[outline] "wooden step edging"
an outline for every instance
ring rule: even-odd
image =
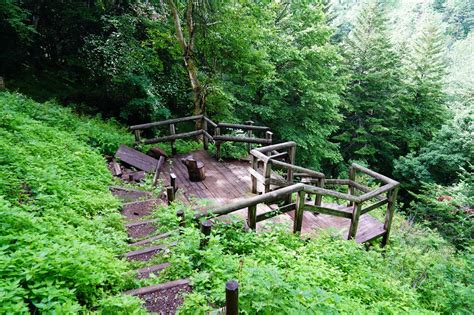
[[[136,270],[138,277],[139,278],[145,274],[149,276],[149,275],[158,271],[160,271],[170,266],[171,264],[168,262],[157,265],[155,265],[146,267]]]
[[[155,203],[164,202],[160,199],[150,198],[149,199],[141,200],[130,202],[123,203],[122,208],[122,209],[128,206],[130,206],[143,203],[147,203],[151,202]]]
[[[158,252],[158,251],[163,250],[176,245],[177,243],[178,242],[174,242],[169,244],[164,244],[153,246],[146,248],[138,250],[128,252],[122,255],[126,258],[131,259],[136,256]]]
[[[159,219],[153,219],[151,220],[141,221],[125,224],[125,226],[126,228],[135,227],[137,226],[151,224],[159,222]]]
[[[172,288],[185,285],[189,285],[190,281],[189,279],[178,279],[180,280],[176,280],[161,284],[135,289],[124,292],[124,294],[135,296],[139,296],[148,294],[163,290],[171,289]]]
[[[148,238],[137,242],[131,243],[128,245],[133,246],[139,246],[147,244],[160,239],[166,238],[172,235],[172,233],[171,232],[167,232],[159,235]]]

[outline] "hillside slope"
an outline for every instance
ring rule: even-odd
[[[112,179],[101,153],[110,153],[121,143],[128,143],[132,138],[115,124],[76,115],[70,110],[51,103],[39,104],[18,94],[0,93],[0,99],[0,287],[0,313],[54,312],[63,313],[75,313],[89,309],[106,309],[112,304],[137,308],[137,302],[129,298],[110,298],[115,294],[128,287],[130,280],[127,264],[115,256],[124,249],[126,237],[118,210],[120,204],[107,189]]]

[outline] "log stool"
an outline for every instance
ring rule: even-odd
[[[185,164],[187,168],[189,176],[190,181],[195,182],[201,181],[205,179],[205,173],[204,164],[200,161],[195,160],[192,156],[190,156],[183,159],[182,160],[183,164]]]

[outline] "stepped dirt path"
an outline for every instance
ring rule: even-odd
[[[109,188],[116,197],[124,201],[122,213],[126,222],[125,226],[130,240],[130,246],[134,248],[140,247],[123,254],[123,257],[130,260],[149,261],[157,254],[171,248],[177,243],[165,242],[165,244],[153,245],[154,241],[165,239],[171,235],[171,233],[166,233],[155,235],[157,220],[151,220],[147,219],[155,207],[165,202],[160,199],[154,199],[150,193],[138,190],[115,186]],[[145,308],[150,312],[155,312],[161,314],[174,314],[176,310],[183,302],[183,294],[191,291],[191,287],[188,279],[179,279],[177,280],[131,290],[123,293],[139,297],[144,301]],[[170,266],[168,262],[156,265],[150,265],[137,270],[137,279],[149,278],[151,274],[157,275],[164,269]]]

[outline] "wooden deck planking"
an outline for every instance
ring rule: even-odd
[[[234,202],[234,201],[251,196],[251,179],[249,171],[250,163],[245,161],[219,162],[202,149],[192,153],[195,159],[205,163],[206,179],[201,182],[189,182],[186,166],[180,161],[186,155],[177,155],[169,160],[173,161],[171,166],[167,163],[160,176],[165,184],[169,184],[169,175],[171,171],[177,175],[176,183],[179,188],[176,198],[187,204],[191,203],[193,197],[207,200],[211,206]],[[350,219],[309,212],[305,210],[303,217],[302,235],[316,235],[322,230],[329,230],[346,239],[350,224]],[[356,241],[362,242],[383,234],[383,224],[368,214],[364,214],[360,218]],[[257,231],[265,231],[274,223],[282,224],[292,229],[293,225],[294,211],[286,213],[257,223]],[[265,213],[276,207],[260,204],[257,208],[257,214]],[[351,208],[341,205],[323,203],[323,206],[335,208],[351,212]],[[247,218],[247,209],[242,209],[232,213],[243,218]],[[314,205],[314,200],[308,202]],[[226,220],[225,216],[222,220]]]

